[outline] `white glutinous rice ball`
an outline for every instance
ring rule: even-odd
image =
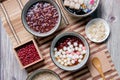
[[[75,50],[74,48],[71,49],[73,53]]]
[[[62,60],[61,62],[62,66],[64,63]]]
[[[61,52],[58,51],[57,54],[60,55],[61,55]]]
[[[71,54],[72,50],[71,49],[68,50]]]
[[[70,62],[73,64],[75,64],[75,61],[73,60]]]
[[[80,55],[79,58],[82,59],[83,57],[83,55]]]
[[[70,48],[73,48],[73,45],[71,43]]]
[[[59,55],[60,58],[64,58],[63,57],[62,53],[61,55]]]
[[[72,59],[75,59],[75,55],[74,56],[73,54]]]
[[[79,50],[81,53],[82,49],[83,48],[78,48],[78,52]]]
[[[80,59],[78,60],[79,64],[82,60]]]
[[[59,52],[62,52],[64,50],[60,49]]]
[[[80,8],[80,4],[78,3],[77,2],[74,8],[77,10],[81,9]]]
[[[64,6],[69,6],[70,2],[69,0],[65,0],[64,2]]]
[[[84,55],[86,52],[86,50],[81,51],[83,52]]]
[[[84,0],[79,0],[79,4],[83,4]]]
[[[70,50],[70,47],[67,47],[67,51]]]
[[[75,47],[79,45],[77,44],[79,43],[75,42],[73,44]]]
[[[67,66],[67,63],[64,63],[65,66]]]
[[[70,2],[70,8],[72,8],[73,10],[75,3],[76,2]]]
[[[79,48],[82,48],[84,46],[81,44],[79,44]]]
[[[67,58],[67,61],[70,61],[71,59],[72,58]]]
[[[54,51],[57,51],[57,48],[54,48]]]
[[[62,54],[65,55],[66,53],[67,52],[63,51]]]
[[[69,45],[71,45],[71,42],[66,43]]]
[[[61,61],[59,58],[58,60],[59,64]]]
[[[75,58],[79,58],[79,57],[76,53]]]
[[[64,59],[65,64],[67,61],[67,59]]]
[[[57,54],[55,54],[55,58],[56,58],[60,55]]]
[[[67,49],[66,45],[65,47],[64,45],[63,50],[66,51]]]
[[[63,58],[66,58],[68,56],[64,55],[63,54]]]
[[[72,58],[72,54],[69,54],[68,58]]]
[[[67,64],[70,65],[71,63],[72,62],[68,61]]]
[[[75,50],[78,50],[80,48],[76,47],[75,46]]]

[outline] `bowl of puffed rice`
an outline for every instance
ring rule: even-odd
[[[61,34],[60,34],[54,38],[54,39],[51,45],[50,51],[50,55],[55,65],[64,70],[69,71],[75,71],[82,68],[86,63],[89,57],[89,46],[87,41],[83,36],[78,33],[74,32],[66,32]]]

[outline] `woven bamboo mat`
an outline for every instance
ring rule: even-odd
[[[85,32],[85,25],[90,19],[91,18],[77,19],[76,19],[72,17],[65,12],[64,12],[66,16],[69,21],[70,25],[66,26],[65,24],[64,26],[64,21],[62,21],[60,28],[52,35],[48,37],[42,38],[35,38],[38,43],[40,51],[43,56],[44,60],[44,62],[39,65],[39,68],[45,68],[50,69],[54,71],[59,74],[62,79],[65,80],[101,80],[101,79],[100,75],[95,75],[91,73],[93,73],[97,74],[98,73],[92,71],[90,63],[92,63],[89,61],[81,70],[74,72],[70,72],[64,71],[60,69],[56,66],[55,66],[50,57],[49,51],[51,42],[56,35],[65,32],[70,31],[74,31],[79,33],[84,36],[87,40],[90,46],[90,58],[96,56],[94,55],[98,55],[100,56],[102,53],[102,56],[105,56],[106,60],[105,58],[105,62],[108,62],[109,64],[108,66],[104,66],[105,68],[103,68],[105,76],[107,80],[113,79],[116,80],[120,80],[120,78],[117,72],[111,59],[110,53],[108,51],[105,43],[101,44],[96,44],[88,40],[86,36],[84,30]],[[10,38],[13,44],[13,47],[17,46],[17,45],[22,43],[23,42],[32,38],[33,38],[33,36],[25,30],[21,22],[21,12],[23,7],[27,1],[28,0],[8,0],[1,3],[0,4],[0,16],[1,16],[4,27]],[[36,66],[33,66],[26,70],[32,70],[36,68]],[[101,57],[98,57],[102,60],[104,60],[104,58]],[[106,71],[104,70],[106,67],[107,68],[109,69]]]

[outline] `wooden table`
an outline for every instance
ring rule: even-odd
[[[101,0],[100,5],[97,11],[97,17],[99,17],[103,18],[109,23],[111,30],[111,34],[108,41],[107,42],[109,51],[110,51],[112,58],[113,61],[120,75],[120,57],[119,59],[120,55],[120,46],[119,48],[120,42],[119,44],[120,38],[119,34],[120,26],[120,10],[118,9],[120,4],[120,0],[109,0],[111,1],[105,0]],[[25,80],[27,76],[27,74],[25,70],[21,70],[19,65],[13,54],[12,47],[11,43],[5,31],[1,25],[1,22],[0,25],[0,40],[1,44],[0,61],[1,61],[0,64],[0,80]]]

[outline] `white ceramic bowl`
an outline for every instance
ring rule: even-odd
[[[110,28],[108,24],[105,20],[100,18],[95,18],[97,19],[94,19],[89,22],[88,23],[85,28],[85,32],[89,40],[90,40],[96,43],[101,43],[105,41],[108,37],[110,33]],[[103,39],[98,41],[94,39],[91,39],[89,35],[88,34],[88,30],[87,32],[88,27],[91,27],[89,26],[94,25],[92,24],[98,22],[99,21],[103,22],[103,23],[105,26],[106,33],[105,31],[106,37]]]

